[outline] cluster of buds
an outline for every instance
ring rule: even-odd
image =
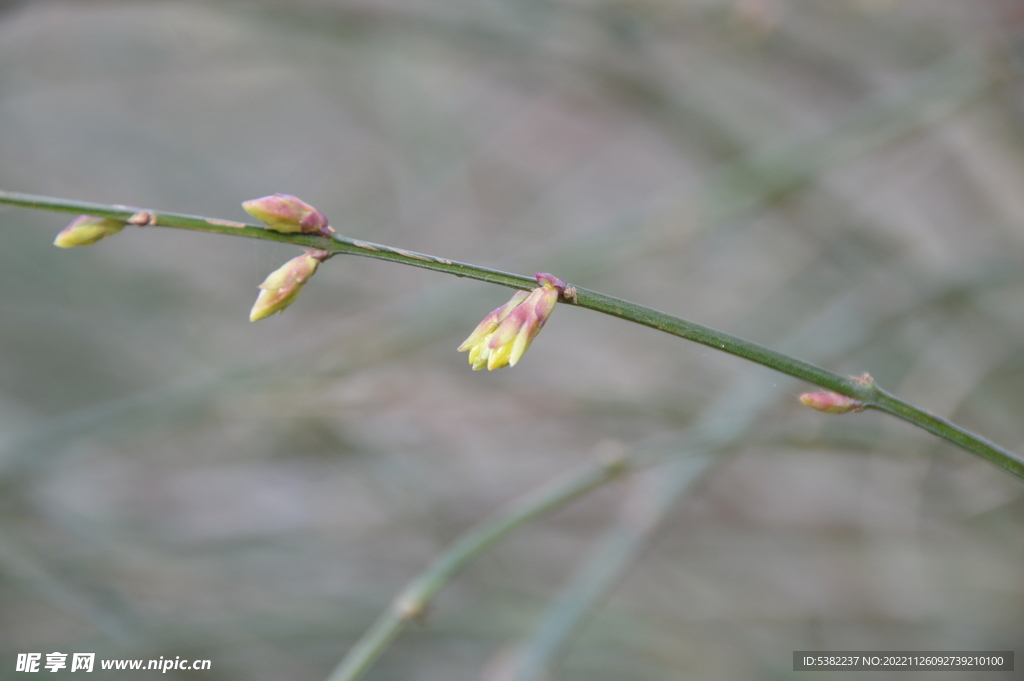
[[[54,245],[63,248],[68,248],[93,244],[106,237],[117,233],[125,227],[125,223],[116,220],[86,215],[81,215],[75,219],[57,235],[54,241]]]
[[[276,193],[272,195],[251,200],[241,203],[244,210],[265,224],[266,229],[283,233],[307,233],[328,236],[335,231],[329,225],[325,214],[292,195]]]
[[[458,351],[469,351],[469,362],[475,371],[485,367],[489,370],[516,365],[546,322],[554,308],[560,295],[566,290],[566,282],[550,274],[540,273],[535,275],[540,286],[530,292],[522,291],[516,293],[508,303],[488,314],[467,339],[459,346]]]

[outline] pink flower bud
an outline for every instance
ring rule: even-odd
[[[90,245],[104,238],[120,231],[124,228],[125,224],[116,220],[86,215],[82,215],[76,218],[57,235],[53,245],[63,248],[68,248],[78,246]]]
[[[261,291],[250,313],[250,321],[256,321],[281,312],[295,300],[310,277],[316,272],[318,265],[330,255],[327,251],[306,249],[306,253],[289,261],[269,275],[259,287]]]
[[[832,414],[843,414],[851,412],[859,412],[864,410],[863,403],[855,399],[833,392],[815,392],[801,395],[799,399],[806,406],[819,411]]]
[[[563,281],[549,274],[537,274],[536,277],[541,286],[528,293],[523,291],[517,292],[508,303],[487,315],[470,336],[457,350],[469,352],[469,362],[475,371],[486,367],[490,370],[515,365],[521,358],[548,319],[566,285]]]
[[[329,227],[327,217],[315,208],[294,196],[280,193],[247,201],[242,203],[244,210],[254,217],[265,223],[267,229],[284,233],[315,233],[328,236],[335,231]]]

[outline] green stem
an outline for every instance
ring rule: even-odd
[[[872,408],[897,417],[952,443],[967,451],[974,453],[1024,479],[1024,462],[1019,456],[956,424],[907,402],[872,384],[873,399],[865,404]]]
[[[469,530],[398,594],[389,607],[353,647],[326,681],[352,681],[359,678],[374,662],[409,622],[423,617],[431,600],[454,576],[465,565],[513,530],[598,487],[651,460],[645,455],[635,455],[588,468],[551,481]]]
[[[574,299],[561,301],[637,323],[732,354],[858,400],[867,408],[876,409],[895,416],[1004,468],[1024,480],[1024,459],[1013,453],[944,419],[929,413],[880,389],[872,382],[845,377],[749,341],[649,308],[576,286]],[[351,254],[405,264],[523,290],[534,288],[536,284],[532,278],[340,236],[331,238],[306,234],[283,234],[247,224],[147,209],[149,225],[171,227],[255,238],[326,250],[333,254]],[[142,212],[139,208],[74,201],[12,192],[0,191],[0,203],[44,210],[87,214],[127,221]]]

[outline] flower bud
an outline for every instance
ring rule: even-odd
[[[242,203],[244,210],[257,219],[265,223],[266,229],[284,233],[314,233],[327,236],[335,231],[329,227],[327,217],[315,208],[294,196],[278,193],[273,195],[247,201]]]
[[[493,311],[486,316],[467,339],[459,346],[458,351],[469,351],[469,361],[475,371],[487,366],[490,351],[489,343],[498,327],[513,310],[530,295],[525,291],[517,291],[509,302]]]
[[[125,224],[116,220],[86,215],[81,215],[75,219],[57,235],[53,245],[63,248],[68,248],[78,246],[90,245],[106,237],[121,231]]]
[[[819,411],[832,414],[842,414],[863,411],[864,407],[861,401],[833,392],[815,392],[801,395],[799,399],[806,406]]]
[[[517,292],[508,303],[487,315],[470,336],[457,350],[469,352],[469,362],[475,371],[485,367],[489,370],[516,365],[548,319],[566,285],[563,281],[549,274],[537,274],[536,277],[541,286],[528,293],[524,291]]]
[[[330,255],[327,251],[306,249],[306,253],[289,261],[269,275],[259,287],[261,291],[250,313],[250,321],[253,322],[282,311],[296,299],[305,284],[316,271],[319,264]]]

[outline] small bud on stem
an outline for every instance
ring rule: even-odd
[[[276,313],[280,313],[296,299],[305,284],[316,271],[320,263],[330,257],[330,253],[322,250],[305,249],[305,254],[292,259],[269,275],[259,287],[261,291],[250,313],[250,321],[254,322]]]
[[[125,224],[116,220],[86,215],[81,215],[75,219],[57,235],[53,245],[63,248],[90,245],[108,236],[115,234],[124,228]]]
[[[244,210],[254,217],[265,223],[266,229],[283,233],[313,233],[328,236],[334,232],[324,214],[295,196],[279,193],[247,201],[242,203]]]
[[[799,398],[802,404],[813,409],[830,414],[842,414],[863,411],[864,407],[861,401],[837,393],[825,391],[802,394]]]

